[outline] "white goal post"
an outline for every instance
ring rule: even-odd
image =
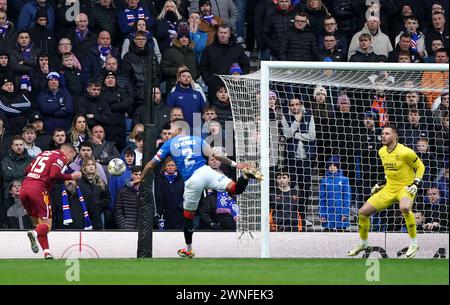
[[[260,222],[251,226],[238,226],[238,231],[244,233],[249,231],[259,235],[260,248],[257,252],[259,257],[266,258],[271,257],[270,244],[270,202],[272,186],[269,177],[275,177],[271,155],[271,143],[270,116],[268,104],[260,101],[269,101],[271,92],[287,94],[292,87],[299,86],[308,87],[306,91],[312,91],[312,87],[317,86],[325,87],[326,93],[336,92],[340,88],[346,88],[357,92],[375,90],[382,85],[382,91],[390,92],[398,98],[411,90],[422,93],[433,92],[438,94],[448,93],[448,65],[440,64],[371,63],[298,62],[262,61],[260,70],[252,74],[240,76],[221,76],[225,83],[230,95],[235,129],[236,151],[236,157],[239,162],[254,161],[260,168],[265,178],[262,182],[260,188],[255,189],[249,199],[241,199],[241,210],[244,217],[242,222]],[[258,155],[249,157],[248,152],[242,153],[246,136],[239,133],[242,129],[239,125],[242,121],[253,122],[259,131]],[[439,72],[447,76],[444,80],[445,85],[429,82],[425,84],[422,79],[424,72]],[[252,215],[245,219],[245,207],[250,201],[260,201],[259,209],[251,210],[260,215]],[[251,103],[246,104],[249,97],[255,95],[260,95]],[[357,105],[363,98],[355,99]],[[448,154],[440,157],[448,159]],[[410,88],[413,83],[415,88]],[[257,208],[259,203],[254,203]]]

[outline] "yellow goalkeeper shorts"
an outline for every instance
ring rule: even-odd
[[[400,202],[401,199],[405,197],[409,198],[414,201],[415,196],[411,195],[410,193],[406,191],[406,188],[391,188],[386,186],[367,200],[368,203],[375,207],[377,211],[381,211],[390,207],[394,204]]]

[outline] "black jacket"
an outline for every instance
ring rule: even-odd
[[[87,54],[88,50],[97,45],[97,41],[98,39],[97,34],[93,33],[94,32],[89,31],[85,39],[82,42],[77,36],[75,30],[73,30],[71,34],[69,34],[68,38],[69,38],[72,44],[72,51],[75,55],[80,61]]]
[[[80,97],[84,95],[87,82],[83,75],[81,71],[74,67],[70,68],[63,66],[59,73],[64,77],[64,85],[76,102],[73,104],[77,104]]]
[[[277,59],[283,54],[283,50],[281,46],[286,39],[286,34],[292,30],[295,17],[295,12],[293,7],[290,11],[281,11],[277,9],[273,10],[271,14],[266,16],[263,29],[261,33],[262,43],[262,48],[269,48],[271,51],[271,55]]]
[[[4,35],[0,35],[0,51],[11,50],[15,47],[16,43],[16,39],[17,33],[13,25],[10,22],[10,25],[8,29]]]
[[[221,80],[217,75],[230,75],[230,69],[234,63],[238,63],[242,70],[243,74],[248,74],[250,70],[249,60],[242,46],[235,43],[234,41],[234,37],[231,37],[228,44],[222,44],[218,42],[217,37],[211,45],[206,48],[203,54],[199,68],[200,73],[203,79],[208,86],[208,97],[215,96],[215,92],[218,87],[224,83]]]
[[[304,12],[308,14],[309,18],[309,25],[311,26],[313,34],[317,35],[321,32],[322,32],[323,27],[324,19],[328,14],[328,12],[323,8],[318,9],[320,10],[312,10],[308,8],[306,4],[302,3],[298,6],[298,11]]]
[[[115,206],[114,211],[114,218],[118,228],[122,230],[136,230],[137,228],[138,199],[137,189],[136,191],[133,186],[129,186],[127,185],[119,190],[117,194]]]
[[[318,53],[316,41],[315,36],[312,31],[311,27],[306,26],[304,30],[300,30],[293,27],[291,31],[288,32],[282,41],[280,52],[277,59],[281,60],[298,61],[313,61],[318,59]]]
[[[153,87],[159,87],[161,78],[160,67],[153,50],[150,50],[147,44],[143,50],[138,50],[133,42],[130,46],[129,51],[124,57],[122,63],[122,70],[123,74],[128,80],[130,85],[130,89],[133,94],[131,97],[133,101],[133,105],[131,114],[136,115],[136,110],[140,111],[145,103],[149,102],[150,97],[149,90],[149,80],[153,78]],[[153,75],[150,75],[150,71],[152,62],[153,60]]]
[[[155,179],[155,197],[157,213],[165,218],[165,229],[183,229],[184,224],[183,209],[183,204],[184,182],[179,174],[171,184],[166,177],[165,179],[163,174],[159,174],[157,179]]]
[[[48,29],[44,26],[35,25],[34,27],[28,30],[31,36],[31,40],[36,47],[40,49],[41,52],[48,54],[49,58],[52,58],[56,56],[57,41],[53,31]]]
[[[369,53],[364,53],[359,50],[358,50],[350,57],[349,62],[375,62],[381,57],[373,52]]]
[[[117,47],[121,44],[122,38],[119,26],[118,15],[116,8],[113,3],[112,3],[109,9],[97,4],[89,10],[89,28],[98,35],[102,31],[107,31],[110,33],[112,41],[112,45]]]
[[[115,143],[120,152],[125,146],[126,134],[125,113],[129,111],[132,102],[127,92],[117,87],[111,88],[105,86],[102,88],[101,99],[107,102],[110,108],[111,114],[110,121],[115,123],[111,125],[106,133],[106,139]]]
[[[357,26],[357,16],[351,5],[352,0],[327,0],[325,2],[328,9],[331,14],[335,19],[339,26],[339,31],[344,34],[348,37],[352,37],[356,32],[360,30]]]
[[[85,56],[81,59],[82,63],[82,71],[84,76],[87,81],[94,80],[98,80],[101,78],[102,74],[101,74],[104,63],[100,57],[100,53],[97,46],[89,48],[85,54]],[[118,49],[113,47],[111,51],[110,55],[118,59],[120,58]]]
[[[75,113],[84,115],[89,114],[94,114],[94,118],[87,118],[87,123],[90,129],[95,125],[98,124],[102,125],[106,131],[110,124],[116,123],[111,121],[111,117],[112,113],[109,106],[108,102],[100,97],[93,97],[87,95],[80,99],[78,104],[75,109]]]
[[[9,132],[13,135],[22,134],[22,129],[27,124],[27,120],[28,116],[34,109],[35,105],[32,103],[30,98],[24,94],[20,92],[14,93],[10,93],[0,89],[0,115],[4,116],[6,120],[4,122]]]

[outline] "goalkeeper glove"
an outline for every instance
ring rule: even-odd
[[[421,185],[422,181],[421,179],[417,178],[415,178],[412,184],[406,187],[407,192],[414,196],[415,195],[417,194],[418,188]]]
[[[386,182],[385,179],[383,182],[379,183],[376,184],[376,185],[372,187],[371,191],[371,195],[373,195],[379,191],[385,186]]]

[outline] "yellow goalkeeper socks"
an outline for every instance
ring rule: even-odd
[[[360,237],[362,241],[367,241],[368,237],[368,233],[370,228],[370,218],[361,214],[359,214],[358,221],[358,230]]]
[[[415,214],[411,211],[408,212],[410,213],[404,214],[403,215],[403,216],[405,220],[408,233],[411,239],[416,239],[417,234],[416,225],[416,221],[414,215]]]

